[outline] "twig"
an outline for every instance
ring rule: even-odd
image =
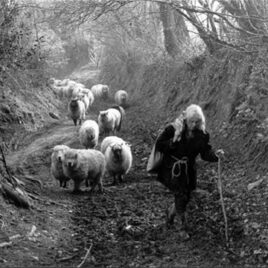
[[[218,187],[220,195],[220,199],[223,213],[225,226],[225,235],[226,245],[228,248],[228,226],[227,217],[226,213],[225,206],[223,198],[222,188],[221,171],[221,160],[219,156],[218,163]]]
[[[65,257],[58,259],[57,258],[57,262],[64,262],[72,259],[76,257],[78,255],[76,254],[74,255]]]
[[[0,220],[0,221],[2,224],[1,228],[0,229],[2,229],[5,225],[4,221],[2,220]]]
[[[39,184],[40,189],[42,190],[43,186],[42,182],[40,180],[36,179],[29,175],[25,176],[24,175],[24,179],[28,180],[35,183]]]
[[[8,241],[10,242],[4,242],[0,243],[0,248],[4,247],[9,246],[12,244],[12,241]]]
[[[85,262],[88,257],[88,256],[90,253],[91,249],[93,245],[92,242],[89,248],[88,247],[85,257],[84,256],[83,261],[76,267],[78,268],[82,267],[82,266]]]

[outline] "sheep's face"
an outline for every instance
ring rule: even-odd
[[[87,129],[86,131],[87,135],[87,140],[90,141],[94,140],[95,138],[94,132],[93,134],[92,131]]]
[[[102,89],[102,93],[104,97],[107,97],[108,95],[109,90],[108,86],[104,86]]]
[[[78,163],[78,154],[70,151],[71,152],[66,153],[64,159],[64,165],[70,169],[75,169],[77,167]]]
[[[62,162],[64,158],[64,150],[60,150],[56,153],[57,157],[56,155],[57,159],[57,160],[59,163],[63,163]]]
[[[55,82],[55,78],[50,78],[48,81],[49,86],[50,85],[53,85]]]
[[[108,115],[108,111],[100,111],[100,114],[99,112],[101,122],[103,122],[107,121]]]
[[[118,144],[116,144],[111,147],[112,149],[113,154],[115,159],[118,161],[120,161],[122,158],[122,145]]]
[[[74,108],[78,107],[78,99],[77,98],[73,98],[70,102],[70,107]]]
[[[64,158],[65,152],[67,151],[68,147],[69,146],[62,145],[58,145],[54,147],[53,150],[53,158],[60,163],[62,163],[62,162]]]

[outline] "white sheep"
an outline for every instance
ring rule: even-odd
[[[79,125],[81,125],[83,120],[85,119],[85,107],[84,102],[78,99],[73,99],[69,102],[68,107],[70,116],[73,121],[75,126],[77,125],[77,121],[79,120]]]
[[[114,98],[117,105],[124,107],[124,108],[127,107],[128,103],[128,93],[124,90],[120,90],[116,91]]]
[[[111,132],[113,135],[117,132],[115,131],[120,131],[122,123],[123,117],[125,116],[125,112],[123,108],[120,106],[115,106],[113,107],[108,109],[104,111],[100,111],[98,117],[98,122],[100,129],[101,132],[104,132],[105,135],[109,135]]]
[[[89,101],[88,95],[80,93],[78,93],[76,98],[80,100],[84,103],[85,107],[85,111],[86,113],[88,109],[90,104],[90,99]]]
[[[69,79],[65,79],[67,80],[67,82],[64,88],[65,90],[65,96],[69,99],[77,97],[77,96],[81,91],[84,87],[84,85],[82,84]]]
[[[92,105],[94,101],[94,96],[91,90],[89,90],[87,95],[89,99],[89,104],[90,102],[89,106],[93,106]]]
[[[64,85],[60,85],[59,81],[60,81],[62,80],[55,80],[53,77],[51,80],[50,78],[49,85],[50,87],[57,96],[61,99],[66,95],[65,92],[65,87]],[[55,82],[53,81],[58,81],[58,82],[53,83]]]
[[[68,146],[64,145],[58,145],[54,147],[53,150],[51,157],[51,164],[50,171],[54,178],[60,182],[60,187],[62,187],[66,188],[67,184],[67,181],[71,180],[70,179],[70,178],[64,175],[63,171],[62,160],[63,162],[65,152],[69,149],[70,149]]]
[[[109,136],[104,139],[101,145],[101,152],[104,154],[106,162],[106,170],[109,175],[113,177],[113,184],[117,184],[117,180],[122,183],[123,179],[123,176],[127,174],[131,168],[133,159],[130,145],[127,143],[122,139],[116,136]]]
[[[97,184],[100,191],[103,192],[103,185],[102,180],[105,172],[106,164],[104,155],[100,151],[93,149],[69,149],[64,155],[63,165],[63,169],[64,175],[70,178],[74,181],[74,187],[73,192],[79,192],[82,181],[85,181],[87,187],[90,183],[91,189],[91,193],[95,188]]]
[[[91,90],[94,96],[94,97],[99,98],[104,98],[102,99],[108,98],[109,92],[109,87],[106,85],[101,84],[97,84],[97,85],[92,86]]]
[[[78,94],[82,95],[86,95],[89,99],[89,106],[91,106],[93,104],[94,100],[94,96],[91,90],[86,88],[81,88],[80,91],[80,93]]]
[[[63,96],[63,88],[58,86],[52,85],[50,87],[57,96],[59,96],[59,98],[62,98]]]
[[[83,87],[81,87],[80,93],[88,95],[88,94],[90,90],[90,89]]]
[[[79,130],[79,138],[81,145],[82,145],[87,149],[91,148],[95,148],[97,146],[99,137],[99,127],[96,121],[92,120],[88,120],[84,121]]]
[[[76,87],[70,87],[69,91],[72,92],[71,97],[72,98],[79,98],[79,97],[81,94],[81,89],[80,88],[75,86]]]
[[[72,94],[73,89],[68,85],[60,85],[62,86],[51,85],[52,90],[62,99],[64,97],[69,98],[73,95]]]
[[[49,80],[49,84],[53,86],[66,86],[68,83],[69,79],[65,79],[61,80],[53,78],[50,78]]]

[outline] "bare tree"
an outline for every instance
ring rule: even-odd
[[[166,50],[168,54],[174,57],[180,53],[180,44],[184,42],[189,38],[189,34],[184,20],[180,13],[170,7],[168,4],[164,3],[159,3],[159,7],[160,17],[163,25],[164,41]]]

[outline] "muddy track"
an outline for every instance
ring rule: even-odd
[[[19,218],[14,218],[14,223],[18,224],[22,237],[16,245],[17,258],[13,259],[8,249],[4,249],[3,255],[9,267],[21,265],[55,267],[73,267],[79,265],[86,253],[87,249],[92,248],[86,262],[91,267],[149,267],[198,266],[210,267],[220,263],[219,259],[224,256],[224,235],[219,203],[214,204],[210,201],[218,198],[215,182],[211,180],[211,166],[203,172],[204,186],[211,197],[201,200],[197,199],[189,205],[189,222],[191,239],[187,241],[182,241],[177,227],[170,229],[165,228],[165,210],[173,200],[172,194],[153,178],[148,176],[145,171],[146,158],[150,149],[151,133],[146,127],[144,112],[140,107],[131,107],[126,111],[127,119],[124,123],[120,135],[131,143],[134,156],[134,166],[122,185],[110,186],[111,178],[105,178],[104,182],[105,190],[104,195],[96,192],[91,196],[85,187],[84,192],[78,196],[71,193],[72,185],[67,189],[60,188],[50,175],[49,171],[51,148],[58,144],[66,144],[74,148],[81,148],[77,138],[78,127],[73,126],[71,120],[65,120],[54,124],[45,130],[34,134],[20,150],[7,157],[8,165],[21,177],[29,175],[42,181],[43,189],[33,188],[37,194],[37,200],[32,200],[33,208],[29,211],[20,211]],[[112,102],[99,103],[87,117],[95,119],[99,110],[112,104]],[[31,237],[27,236],[33,226],[36,226],[36,233]],[[211,213],[217,209],[217,217]]]

